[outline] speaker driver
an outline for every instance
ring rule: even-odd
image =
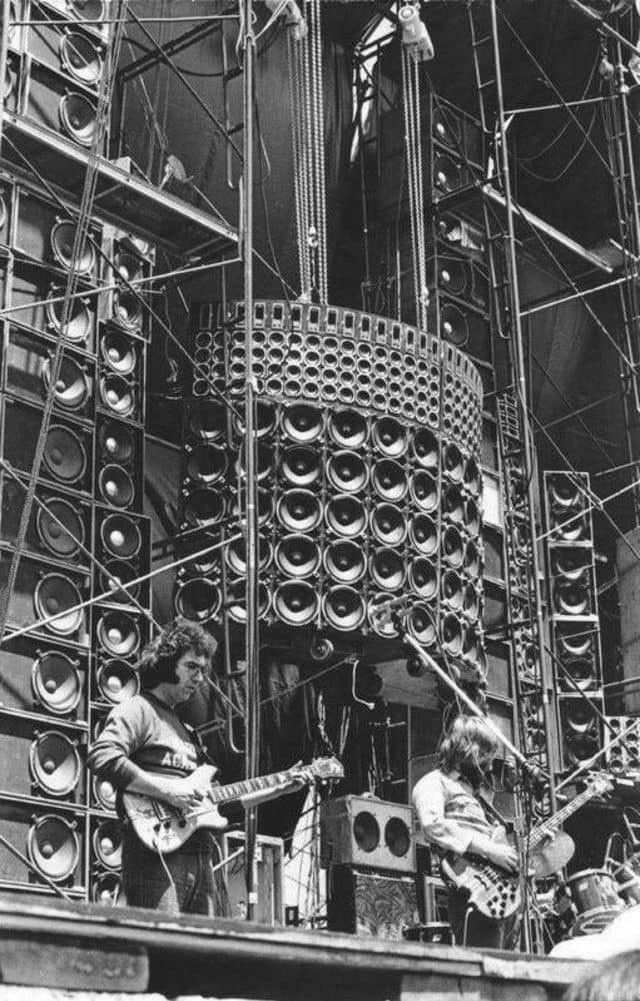
[[[463,479],[467,490],[474,495],[479,495],[481,487],[481,473],[477,461],[472,455],[466,460]]]
[[[122,837],[119,820],[106,820],[99,823],[93,833],[92,841],[94,854],[98,860],[105,868],[115,870],[121,868],[122,856]]]
[[[353,822],[353,835],[355,843],[361,851],[368,853],[374,852],[380,843],[381,832],[378,822],[374,814],[368,811],[362,810],[355,815]]]
[[[583,516],[579,514],[577,515],[569,511],[565,513],[561,512],[562,516],[555,519],[552,536],[555,539],[559,539],[565,542],[577,542],[586,538],[588,534],[587,529],[587,524]]]
[[[127,426],[114,421],[108,420],[100,426],[98,435],[101,453],[111,461],[121,465],[130,465],[135,457],[135,445],[131,430]]]
[[[97,624],[97,635],[101,647],[111,655],[117,657],[130,657],[138,651],[141,641],[140,631],[136,620],[126,613],[114,610],[102,614]]]
[[[36,870],[55,882],[64,882],[72,876],[78,864],[80,856],[80,844],[75,825],[54,814],[46,814],[37,818],[29,829],[27,840],[27,851],[30,859]]]
[[[229,617],[237,622],[245,623],[247,618],[246,603],[246,579],[238,579],[231,584],[228,589],[228,595],[227,606]],[[269,592],[264,584],[258,584],[258,616],[261,618],[265,616],[269,610],[270,604]]]
[[[306,444],[316,440],[320,437],[323,429],[323,418],[322,411],[315,407],[305,404],[293,404],[285,409],[282,416],[282,430],[289,438],[298,443]]]
[[[329,626],[340,631],[352,631],[358,629],[365,620],[365,607],[363,599],[354,588],[344,585],[338,585],[329,588],[322,601],[323,616]]]
[[[143,263],[141,259],[125,242],[119,245],[113,261],[114,267],[117,276],[126,282],[132,283],[137,281],[143,277]]]
[[[433,617],[427,605],[423,603],[417,603],[409,611],[406,618],[406,625],[408,633],[419,643],[423,646],[430,647],[435,643],[437,635]]]
[[[339,448],[348,450],[360,448],[366,443],[368,436],[368,427],[366,419],[358,410],[347,409],[332,412],[329,418],[328,425],[329,434],[332,440]]]
[[[76,745],[62,733],[51,730],[37,735],[36,739],[30,744],[29,757],[30,772],[34,782],[48,795],[55,797],[67,796],[77,787],[81,774],[81,764]]]
[[[449,193],[458,189],[462,183],[462,175],[460,166],[456,160],[445,154],[439,153],[434,156],[433,163],[433,183],[438,190],[443,193]]]
[[[111,506],[121,509],[130,508],[135,498],[135,489],[132,479],[125,469],[116,464],[107,464],[100,470],[98,480],[99,493]]]
[[[257,506],[258,510],[258,523],[260,526],[268,524],[274,515],[274,492],[264,487],[259,487],[258,490]],[[245,494],[241,492],[234,495],[231,501],[232,510],[232,514],[234,518],[244,517],[244,513],[246,509]]]
[[[578,688],[585,691],[595,686],[597,681],[596,666],[591,658],[585,657],[581,657],[565,662],[564,667],[569,677]],[[561,684],[566,690],[575,690],[562,669],[558,669],[558,677]]]
[[[276,422],[276,407],[271,403],[260,400],[256,405],[255,410],[254,430],[256,437],[260,438],[269,434],[274,430]],[[236,404],[235,409],[240,413],[240,418],[234,414],[233,417],[233,423],[236,434],[243,436],[246,432],[246,426],[244,420],[244,412],[242,407]]]
[[[407,449],[407,432],[395,418],[384,416],[375,421],[372,434],[374,447],[385,456],[391,458],[398,458],[403,456]]]
[[[256,450],[256,476],[258,481],[264,480],[271,474],[274,469],[274,449],[273,444],[267,444],[259,443]],[[246,477],[246,464],[245,443],[242,442],[239,453],[239,457],[236,463],[236,470],[242,477]]]
[[[388,592],[378,592],[371,597],[368,604],[368,616],[369,622],[374,632],[378,635],[384,638],[394,638],[399,634],[391,615],[380,611],[380,607],[385,605],[394,599],[394,595]]]
[[[560,580],[556,580],[554,590],[554,604],[558,613],[566,615],[577,616],[582,616],[589,613],[590,604],[588,589],[581,585],[571,581],[567,582]]]
[[[556,632],[556,640],[560,651],[563,656],[576,657],[586,657],[592,650],[592,633],[587,626],[585,630],[577,633]]]
[[[352,585],[361,580],[367,570],[364,556],[361,546],[349,540],[339,540],[331,543],[325,551],[324,556],[324,564],[327,574],[335,580],[342,584]]]
[[[68,317],[64,333],[67,340],[74,344],[84,344],[88,339],[92,325],[92,317],[88,305],[82,299],[72,299],[69,304]],[[60,288],[52,286],[47,293],[49,297],[45,307],[48,323],[58,332],[62,330],[63,307],[64,303],[54,301],[60,294]]]
[[[95,270],[96,266],[96,256],[95,251],[89,240],[85,239],[75,258],[74,257],[74,246],[76,231],[76,225],[69,221],[62,221],[55,224],[51,231],[50,240],[53,254],[57,261],[67,270],[74,269],[77,273],[85,275]]]
[[[106,17],[105,0],[67,0],[63,0],[63,5],[65,5],[70,15],[79,20],[86,20],[95,24],[103,21]]]
[[[457,483],[462,482],[464,473],[464,461],[460,450],[456,444],[449,443],[445,445],[443,452],[443,469],[444,473],[448,478]]]
[[[565,699],[563,716],[565,731],[569,739],[586,735],[593,734],[597,731],[597,717],[593,706],[581,700],[570,700]]]
[[[109,780],[95,776],[93,779],[93,786],[94,798],[102,809],[109,811],[114,812],[116,808],[116,792],[115,788]]]
[[[464,590],[463,605],[463,610],[468,617],[472,619],[477,619],[480,609],[480,598],[475,586],[471,583],[467,583]]]
[[[444,492],[444,502],[443,507],[445,516],[457,524],[461,524],[464,519],[465,508],[464,501],[460,488],[455,485],[449,485]]]
[[[327,477],[332,487],[340,493],[358,493],[365,487],[368,479],[368,471],[364,460],[354,451],[341,450],[331,455],[326,468]]]
[[[210,443],[224,444],[226,436],[226,410],[220,403],[207,398],[192,406],[189,418],[189,431],[194,436]]]
[[[412,841],[411,834],[407,825],[400,817],[391,817],[385,826],[384,835],[385,844],[392,855],[397,858],[405,858],[408,854],[411,848]]]
[[[282,458],[282,475],[290,483],[298,487],[309,487],[320,479],[321,467],[321,453],[313,448],[302,446],[293,446],[286,449]]]
[[[443,145],[454,151],[459,150],[461,142],[461,136],[460,132],[461,122],[458,118],[450,114],[448,115],[443,108],[434,109],[432,121],[432,133],[435,139]]]
[[[93,86],[98,83],[102,70],[102,58],[98,47],[84,35],[76,31],[72,31],[60,36],[60,44],[59,48],[61,64],[75,79],[87,86]]]
[[[81,604],[82,600],[80,593],[75,584],[67,577],[59,573],[48,573],[41,578],[37,585],[34,596],[34,602],[35,612],[38,619],[46,619],[52,616],[56,616],[53,620],[46,623],[46,628],[52,632],[64,636],[69,636],[82,627],[84,619],[83,609],[75,607]]]
[[[138,526],[129,516],[122,514],[114,514],[108,516],[102,523],[100,530],[102,543],[105,549],[114,556],[123,559],[130,559],[138,554],[142,546],[142,536]]]
[[[273,606],[276,614],[280,620],[291,626],[300,626],[308,624],[317,616],[319,603],[317,591],[306,581],[295,580],[297,581],[287,581],[279,585],[275,592]]]
[[[442,579],[442,599],[451,609],[458,610],[462,608],[463,600],[462,584],[459,576],[457,572],[453,570],[446,570]]]
[[[589,553],[577,548],[554,549],[553,554],[552,562],[554,574],[567,580],[575,582],[579,581],[585,583],[590,563]]]
[[[442,258],[438,263],[437,283],[439,288],[448,293],[458,296],[462,296],[471,290],[472,280],[469,266],[467,262],[456,258],[447,256]]]
[[[434,434],[429,430],[425,428],[421,428],[414,433],[412,444],[413,455],[420,466],[431,471],[437,470],[439,462],[439,449],[438,440]]]
[[[81,517],[72,504],[61,498],[49,498],[47,502],[47,508],[38,507],[36,518],[36,529],[42,545],[55,556],[61,559],[68,559],[75,555],[85,543],[84,525]]]
[[[399,553],[394,550],[386,548],[382,548],[375,551],[370,558],[370,572],[372,580],[376,587],[384,590],[397,591],[404,583],[406,576],[405,565]]]
[[[374,463],[372,474],[372,484],[377,494],[385,500],[396,503],[404,498],[408,490],[408,481],[406,473],[402,466],[397,461],[390,459],[385,459]]]
[[[134,411],[136,404],[136,397],[135,390],[127,380],[114,373],[110,373],[100,379],[100,396],[103,404],[120,417],[129,417]]]
[[[480,516],[477,501],[473,498],[467,498],[464,504],[464,522],[467,532],[473,535],[477,535],[480,529]]]
[[[478,577],[480,573],[480,554],[477,544],[472,540],[468,540],[465,546],[464,555],[464,565],[466,573],[471,577]]]
[[[202,527],[219,523],[224,518],[225,508],[225,502],[223,497],[218,491],[202,487],[194,490],[187,494],[184,504],[184,518],[189,527]]]
[[[247,558],[246,543],[244,539],[239,539],[226,547],[224,555],[227,564],[235,575],[241,576],[247,574]],[[271,544],[265,537],[260,537],[258,545],[258,566],[260,570],[264,570],[271,562],[273,558],[273,553]]]
[[[451,343],[458,348],[464,348],[467,344],[469,340],[469,327],[467,318],[460,308],[450,303],[448,303],[441,308],[440,315],[440,336],[445,340]]]
[[[141,582],[131,583],[136,580],[141,572],[132,564],[123,560],[108,560],[105,565],[105,570],[100,572],[100,592],[109,594],[108,601],[130,604],[132,602],[139,601],[141,589]]]
[[[195,577],[180,583],[176,592],[174,599],[176,610],[179,614],[192,621],[201,622],[208,621],[215,617],[221,606],[221,593],[217,585],[207,577]]]
[[[122,882],[120,876],[115,873],[103,872],[97,877],[93,883],[91,896],[93,902],[99,904],[107,906],[116,906],[122,894]]]
[[[426,512],[431,512],[437,509],[439,502],[439,494],[437,481],[431,473],[425,470],[419,470],[411,477],[410,492],[413,500],[417,507]]]
[[[77,92],[72,92],[67,94],[61,99],[59,109],[60,122],[65,132],[76,142],[85,147],[91,146],[96,132],[97,120],[97,112],[94,103],[83,95]]]
[[[320,523],[322,516],[321,504],[317,496],[309,490],[293,489],[285,492],[280,498],[277,505],[277,517],[281,524],[290,532],[306,533],[316,528]]]
[[[143,304],[135,293],[127,289],[120,288],[114,291],[113,296],[112,315],[113,321],[130,331],[139,331],[142,325],[143,311]]]
[[[47,651],[39,655],[32,665],[31,671],[33,692],[38,702],[42,704],[46,712],[58,715],[67,715],[77,708],[82,694],[82,679],[75,662],[65,654],[51,651]]]
[[[583,492],[580,485],[574,482],[566,474],[560,474],[549,478],[548,483],[550,493],[550,497],[554,506],[562,508],[573,508],[579,511],[584,505]]]
[[[118,704],[127,700],[138,693],[140,686],[138,675],[127,662],[117,659],[109,659],[102,664],[97,673],[96,681],[101,697],[113,704]]]
[[[401,545],[407,536],[408,526],[402,510],[397,506],[386,503],[380,503],[374,509],[371,516],[371,526],[374,537],[384,545],[394,546]]]
[[[455,656],[461,653],[462,645],[462,629],[458,618],[454,613],[449,613],[442,618],[441,625],[441,636],[443,649],[449,654]]]
[[[297,534],[290,534],[281,539],[276,548],[275,555],[275,561],[280,571],[287,577],[306,578],[317,572],[321,558],[319,546],[309,536]]]
[[[443,541],[443,555],[446,562],[454,568],[458,568],[462,565],[464,558],[464,553],[462,537],[458,529],[453,526],[448,526],[444,534]]]
[[[367,521],[366,509],[359,499],[351,495],[341,494],[331,498],[326,506],[325,517],[328,528],[338,535],[348,538],[355,538],[361,535],[365,528]]]
[[[80,409],[86,404],[91,392],[89,379],[85,370],[72,358],[64,357],[60,366],[60,371],[53,390],[54,398],[57,405],[67,410],[74,411]],[[42,378],[46,394],[50,392],[51,386],[51,361],[48,357],[42,364]]]
[[[423,600],[428,601],[432,600],[436,597],[438,590],[438,573],[436,568],[431,561],[423,557],[418,557],[411,562],[409,569],[409,583],[412,590],[420,596]]]
[[[122,376],[130,375],[136,367],[137,360],[135,347],[131,339],[117,330],[109,329],[101,336],[100,347],[101,355],[108,366],[115,372]]]
[[[227,458],[224,452],[208,444],[201,444],[192,448],[189,454],[187,464],[187,476],[193,480],[211,486],[223,478],[227,469]]]
[[[426,515],[420,514],[412,518],[409,527],[409,536],[412,546],[421,554],[427,556],[431,556],[438,550],[438,530],[436,524],[432,518]]]

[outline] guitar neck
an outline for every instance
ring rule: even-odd
[[[593,788],[589,787],[569,802],[550,818],[542,823],[532,831],[529,840],[529,846],[533,848],[554,832],[561,827],[565,820],[578,810],[596,794]]]
[[[241,799],[251,794],[288,785],[303,776],[307,777],[307,769],[297,768],[281,772],[273,773],[268,775],[245,780],[222,786],[212,787],[209,794],[210,799],[217,805]]]

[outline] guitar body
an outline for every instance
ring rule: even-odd
[[[123,796],[124,807],[137,835],[144,845],[154,851],[165,854],[173,852],[186,842],[198,829],[205,828],[217,831],[225,830],[229,823],[220,813],[216,805],[212,804],[206,811],[188,815],[177,809],[142,795],[125,792]]]
[[[502,920],[511,916],[519,910],[522,904],[521,892],[518,882],[509,874],[480,856],[457,856],[448,854],[441,861],[441,871],[446,881],[455,888],[468,894],[469,905],[488,918]]]

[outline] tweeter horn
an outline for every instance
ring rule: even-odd
[[[76,555],[85,542],[85,532],[83,520],[75,507],[67,500],[57,497],[47,498],[46,507],[38,507],[36,517],[36,531],[43,546],[58,559],[69,559]]]
[[[70,714],[78,707],[82,694],[82,676],[77,667],[77,663],[65,654],[50,650],[40,654],[33,663],[31,671],[32,687],[35,698],[44,708],[45,712],[60,716]]]
[[[205,622],[215,618],[221,606],[221,593],[219,588],[209,577],[194,577],[180,583],[176,591],[174,601],[177,613],[190,621]]]
[[[82,604],[82,600],[80,592],[72,580],[63,574],[54,572],[43,575],[37,584],[34,596],[34,603],[37,619],[47,619],[52,617],[52,621],[46,622],[45,628],[58,635],[69,636],[81,629],[84,623],[84,609],[76,607]]]
[[[96,677],[98,690],[103,699],[112,704],[117,704],[126,701],[138,693],[140,687],[139,676],[127,662],[113,658],[106,661],[100,666]]]
[[[361,580],[366,571],[366,563],[361,546],[350,540],[336,540],[327,547],[324,554],[324,564],[327,574],[334,580],[342,584],[352,585]]]
[[[298,534],[291,534],[284,537],[278,542],[275,552],[275,561],[280,572],[287,577],[300,578],[306,578],[315,574],[319,567],[321,558],[319,546],[310,536]]]
[[[32,779],[44,793],[53,797],[64,797],[70,795],[78,786],[82,772],[82,768],[76,744],[65,735],[52,729],[37,735],[35,740],[31,743],[29,753],[29,763]]]
[[[330,588],[323,597],[322,602],[323,617],[327,625],[339,631],[348,632],[358,629],[364,621],[366,612],[363,599],[355,588],[344,585],[337,585]]]
[[[74,874],[80,859],[80,842],[74,824],[55,814],[44,814],[35,819],[29,830],[27,838],[27,850],[30,860],[37,871],[57,883],[65,882]]]

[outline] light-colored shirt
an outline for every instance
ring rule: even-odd
[[[440,770],[435,770],[420,778],[413,790],[413,803],[426,839],[443,852],[451,851],[457,854],[466,854],[473,837],[476,847],[481,847],[485,838],[487,843],[498,840],[504,840],[504,827],[489,820],[471,785],[456,772],[446,773]]]

